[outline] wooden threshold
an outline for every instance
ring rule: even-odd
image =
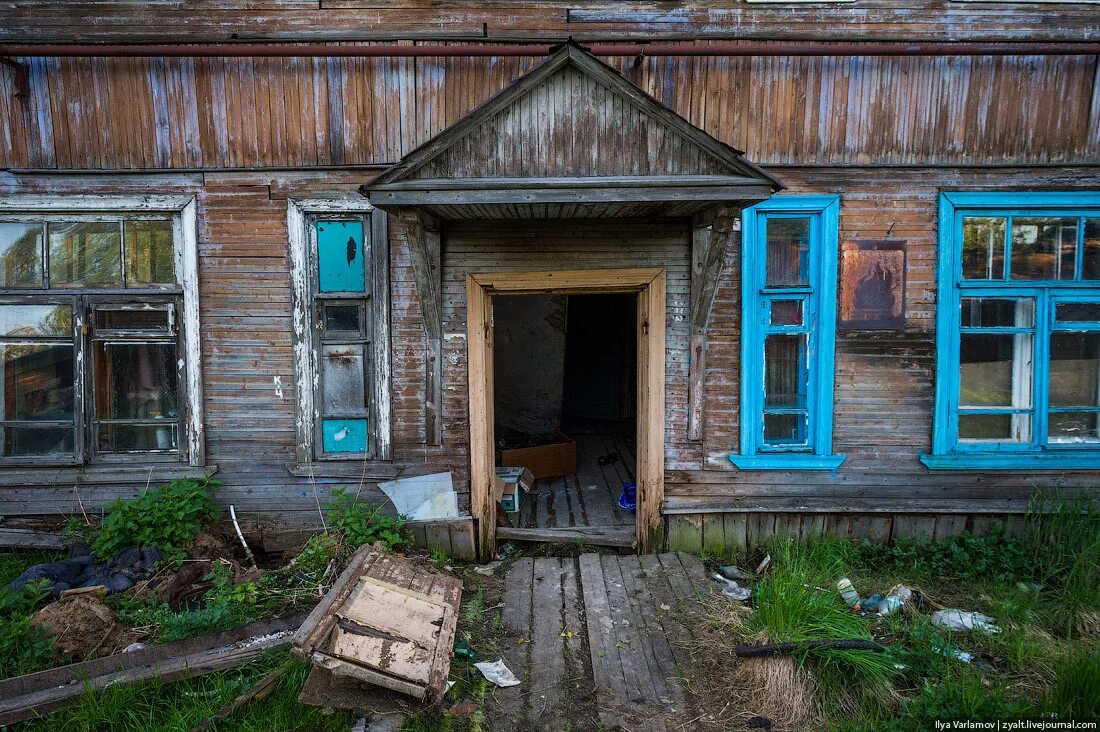
[[[505,539],[557,543],[574,543],[579,542],[588,545],[624,547],[633,548],[636,543],[636,529],[634,525],[613,525],[611,526],[582,526],[563,528],[524,528],[498,527],[496,532],[498,539]]]

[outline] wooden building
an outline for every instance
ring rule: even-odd
[[[1100,11],[1095,3],[865,0],[814,3],[750,0],[704,2],[319,0],[70,3],[51,0],[0,0],[0,513],[7,524],[92,510],[174,477],[214,475],[221,504],[232,505],[271,546],[285,530],[312,527],[337,488],[385,503],[379,482],[450,472],[459,516],[414,525],[419,541],[463,555],[491,553],[498,535],[718,551],[772,536],[938,537],[1017,524],[1034,496],[1093,490],[1100,476]],[[576,454],[576,464],[550,469],[512,515],[501,510],[495,472],[515,450],[550,444]]]

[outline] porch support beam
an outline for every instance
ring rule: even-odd
[[[697,218],[692,231],[691,320],[691,350],[689,364],[687,438],[692,441],[703,440],[705,377],[708,327],[724,258],[732,236],[740,231],[740,207],[730,204],[719,204],[709,211],[707,216]]]
[[[420,302],[426,335],[425,420],[427,440],[429,445],[440,445],[442,441],[442,349],[441,240],[439,223],[425,212],[417,209],[403,208],[396,212],[402,224],[409,249]]]

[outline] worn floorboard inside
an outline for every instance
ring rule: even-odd
[[[503,613],[505,661],[523,682],[519,687],[494,690],[496,719],[512,730],[620,729],[653,732],[682,729],[690,719],[677,659],[683,655],[681,644],[689,632],[683,620],[700,611],[700,595],[712,591],[698,557],[678,553],[638,556],[588,553],[575,557],[524,557],[514,563],[507,574]]]
[[[527,495],[521,506],[519,526],[513,529],[507,528],[500,532],[501,538],[517,538],[541,541],[579,542],[620,546],[632,546],[634,539],[635,514],[618,506],[618,498],[626,481],[634,481],[635,455],[628,438],[619,434],[581,433],[573,436],[577,444],[577,472],[566,476],[537,480],[533,492]]]

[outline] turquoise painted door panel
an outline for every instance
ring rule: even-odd
[[[363,242],[363,226],[361,221],[323,221],[316,224],[318,253],[319,287],[320,292],[361,292],[365,290],[365,276]]]
[[[362,453],[367,451],[368,420],[364,419],[324,419],[322,423],[323,443],[323,453]]]

